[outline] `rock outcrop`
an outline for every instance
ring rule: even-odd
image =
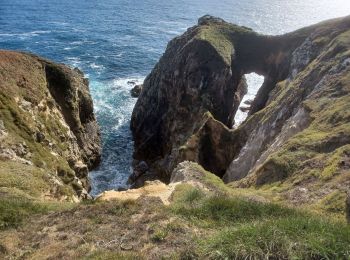
[[[140,85],[136,85],[132,88],[130,92],[132,97],[136,98],[139,97],[140,93],[141,95],[142,87],[143,87],[142,84]]]
[[[167,185],[158,180],[150,181],[145,181],[144,185],[141,187],[124,191],[106,191],[97,196],[95,200],[102,201],[135,201],[141,198],[158,198],[165,205],[170,205],[177,186],[181,184],[189,185],[192,187],[197,188],[203,191],[215,194],[225,194],[229,188],[225,186],[221,179],[211,173],[204,170],[201,166],[196,163],[188,161],[180,162],[172,173],[170,183]]]
[[[329,188],[326,193],[341,192],[350,183],[349,172],[350,118],[348,114],[350,101],[350,58],[349,54],[350,42],[350,17],[331,20],[279,36],[267,36],[258,34],[248,28],[227,23],[220,19],[206,16],[199,19],[198,25],[191,28],[183,35],[174,39],[169,43],[166,51],[144,83],[144,87],[133,112],[131,126],[135,143],[134,157],[136,162],[145,161],[149,167],[147,174],[155,175],[160,179],[169,181],[172,171],[180,161],[189,160],[197,162],[206,169],[221,177],[227,182],[237,181],[239,187],[258,186],[278,181],[296,183],[307,186],[308,194],[317,192],[316,186],[328,180]],[[264,82],[250,106],[248,118],[238,127],[234,127],[234,117],[241,101],[247,90],[244,74],[254,72],[265,77]],[[326,194],[315,194],[319,198]],[[292,187],[290,197],[294,192]]]
[[[67,67],[30,54],[7,51],[0,51],[0,140],[0,186],[3,192],[11,193],[19,190],[29,195],[57,199],[77,197],[84,198],[88,197],[87,191],[89,190],[88,171],[99,163],[101,150],[99,129],[93,111],[93,104],[89,92],[88,81],[78,69],[71,69]]]

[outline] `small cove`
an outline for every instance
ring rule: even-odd
[[[29,1],[13,0],[2,3],[0,10],[0,48],[31,52],[81,69],[89,79],[91,94],[93,98],[97,119],[101,127],[103,149],[102,162],[100,166],[90,173],[92,184],[92,195],[125,185],[130,172],[133,144],[129,127],[131,114],[136,100],[130,96],[131,82],[141,83],[152,69],[164,51],[169,40],[183,33],[189,27],[197,23],[197,18],[209,13],[221,17],[230,22],[250,27],[259,32],[267,34],[281,34],[329,18],[347,15],[350,11],[349,2],[344,0],[330,1],[307,1],[293,0],[282,4],[279,0],[267,1],[246,1],[224,0],[219,3],[213,0],[175,1],[160,2],[153,0],[138,2],[123,0],[104,0],[96,2],[86,1],[78,3],[66,0],[48,3],[38,0]],[[261,84],[261,79],[255,75],[248,75],[248,93],[242,103],[253,97]],[[238,115],[243,121],[245,115]],[[327,8],[331,2],[332,8]]]

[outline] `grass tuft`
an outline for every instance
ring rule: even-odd
[[[217,233],[207,240],[201,241],[201,248],[205,254],[215,259],[349,259],[350,255],[350,228],[344,224],[329,221],[314,217],[306,216],[295,216],[293,217],[285,217],[252,223],[248,223],[235,227],[230,227]]]
[[[213,232],[204,238],[198,237],[196,242],[199,246],[196,254],[209,257],[211,259],[350,259],[350,226],[340,221],[331,220],[321,215],[317,216],[301,210],[272,203],[264,203],[243,199],[235,196],[206,194],[196,188],[187,185],[175,191],[176,195],[174,202],[171,208],[172,212],[181,217],[188,220],[195,226],[213,229]]]
[[[62,210],[70,208],[73,204],[61,202],[39,202],[30,200],[25,198],[17,197],[5,197],[0,199],[0,230],[6,230],[4,229],[14,228],[18,227],[23,224],[26,219],[33,215],[38,214],[44,214],[53,211]]]
[[[267,203],[261,203],[236,197],[231,197],[220,195],[215,195],[205,196],[204,192],[196,188],[191,188],[187,187],[185,188],[181,188],[174,193],[179,193],[175,198],[175,202],[172,206],[173,212],[189,219],[195,220],[195,219],[204,221],[208,224],[219,225],[225,225],[228,223],[238,223],[271,217],[289,216],[294,215],[296,211],[293,209],[283,207],[277,204]]]

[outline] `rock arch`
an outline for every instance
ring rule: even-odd
[[[233,160],[245,146],[256,126],[262,122],[252,117],[265,107],[278,82],[282,82],[293,76],[293,70],[298,70],[298,66],[305,66],[305,61],[293,60],[295,50],[306,44],[313,33],[331,30],[336,21],[309,27],[281,36],[268,36],[259,34],[248,28],[227,23],[221,19],[208,16],[199,19],[198,25],[189,29],[182,35],[172,40],[168,45],[165,53],[145,81],[144,86],[133,112],[131,126],[135,144],[134,161],[146,161],[150,166],[151,175],[157,175],[160,179],[169,180],[171,172],[180,161],[187,160],[199,162],[206,169],[229,181],[232,176],[227,171]],[[249,114],[252,119],[237,130],[231,129],[237,109],[247,89],[244,75],[253,72],[263,76],[265,79],[252,104]],[[238,177],[244,177],[254,164],[263,150],[259,149],[255,157],[248,158]],[[282,128],[283,124],[277,124],[275,128],[261,140],[260,144],[263,148]],[[285,120],[292,116],[292,111],[288,111],[280,119]],[[303,58],[309,62],[312,58],[312,50]],[[347,22],[341,26],[347,28]]]

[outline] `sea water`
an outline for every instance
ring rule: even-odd
[[[92,184],[92,195],[124,185],[130,173],[133,145],[129,127],[131,113],[136,100],[130,96],[131,80],[138,85],[146,77],[163,53],[169,40],[183,33],[187,28],[196,24],[199,17],[208,14],[221,17],[230,22],[250,27],[258,32],[268,34],[281,34],[327,19],[350,14],[350,0],[344,0],[237,0],[168,0],[164,1],[154,0],[91,0],[87,1],[51,0],[0,0],[0,48],[32,52],[82,70],[90,80],[90,89],[94,102],[96,115],[101,127],[103,148],[101,166],[90,173]],[[248,75],[249,90],[245,100],[252,99],[263,81],[256,75]],[[239,112],[236,119],[239,123],[245,118],[244,113]]]

